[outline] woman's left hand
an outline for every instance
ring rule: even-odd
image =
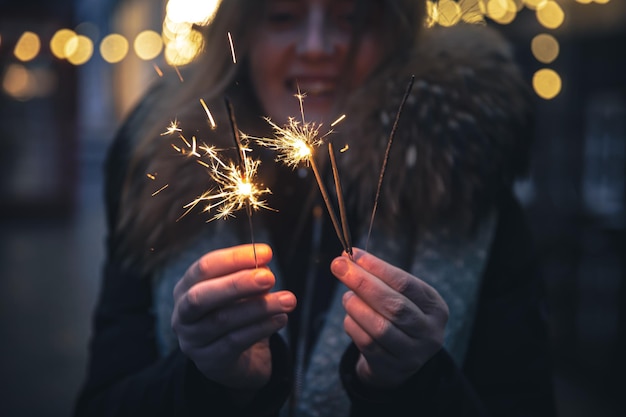
[[[448,306],[435,289],[418,278],[385,262],[371,254],[355,248],[352,262],[346,253],[334,259],[330,266],[333,274],[351,290],[344,293],[343,304],[347,314],[344,320],[344,329],[361,352],[356,368],[357,375],[364,384],[380,387],[390,388],[400,385],[419,370],[422,366],[442,348],[445,328],[448,318]]]

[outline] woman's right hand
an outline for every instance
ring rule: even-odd
[[[275,277],[267,266],[272,257],[271,247],[264,244],[256,244],[257,269],[252,245],[248,244],[213,251],[206,254],[189,267],[174,289],[174,310],[172,316],[172,327],[178,337],[180,348],[207,378],[230,388],[244,390],[256,390],[262,387],[269,381],[272,371],[269,336],[287,324],[287,313],[295,309],[296,299],[293,293],[287,291],[269,292],[275,283]]]

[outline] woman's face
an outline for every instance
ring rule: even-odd
[[[276,123],[286,123],[289,116],[299,118],[300,114],[299,102],[294,96],[300,91],[305,94],[304,107],[306,121],[329,124],[339,115],[331,113],[342,79],[350,84],[340,87],[351,89],[360,85],[381,61],[383,52],[375,16],[368,20],[368,26],[360,38],[360,43],[346,77],[342,78],[353,30],[352,23],[356,0],[269,0],[267,12],[252,42],[250,57],[251,80],[266,114]]]

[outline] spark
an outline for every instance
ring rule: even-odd
[[[207,116],[210,126],[212,130],[216,129],[217,126],[213,117],[205,101],[201,97],[200,102]]]
[[[332,122],[330,126],[333,127],[335,126],[346,118],[346,116],[347,115],[343,114],[336,120],[333,123]]]
[[[165,189],[170,185],[168,184],[165,185],[156,191],[152,193],[153,198],[155,196]]]
[[[271,193],[270,189],[258,185],[253,181],[255,177],[261,160],[251,160],[246,154],[250,149],[245,149],[242,169],[232,161],[224,162],[218,155],[214,148],[206,146],[200,146],[205,152],[204,156],[208,161],[198,161],[204,166],[208,167],[210,176],[217,188],[208,190],[198,197],[184,206],[187,210],[185,214],[201,203],[205,204],[203,212],[217,212],[206,222],[233,217],[235,212],[248,207],[252,210],[271,209],[262,198],[263,195]]]
[[[169,126],[167,127],[165,132],[161,133],[161,137],[162,136],[170,135],[176,132],[182,132],[182,129],[180,129],[179,124],[177,120],[173,120],[175,121],[171,121]]]
[[[235,51],[233,42],[232,37],[230,32],[228,32],[228,36],[230,48],[232,56],[233,63],[235,64],[237,63]]]
[[[174,66],[175,72],[176,72],[181,83],[184,82],[183,76],[182,75],[178,67],[176,66]]]
[[[153,68],[154,68],[156,72],[159,77],[163,77],[164,74],[163,73],[159,66],[155,63],[153,63]]]
[[[309,163],[313,161],[314,149],[323,144],[326,136],[332,133],[332,129],[322,136],[320,136],[320,130],[323,124],[318,124],[311,122],[306,122],[304,114],[303,101],[306,95],[300,92],[298,87],[298,93],[294,96],[298,99],[300,107],[301,120],[298,120],[294,117],[289,117],[286,125],[282,127],[273,122],[268,116],[264,118],[270,125],[274,132],[274,137],[270,138],[254,138],[259,145],[266,147],[277,152],[276,161],[281,162],[290,167],[295,168],[303,162]]]

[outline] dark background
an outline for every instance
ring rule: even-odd
[[[42,37],[42,55],[24,66],[44,68],[54,78],[56,87],[49,95],[24,101],[13,99],[0,88],[0,379],[0,416],[68,416],[84,372],[91,314],[97,294],[104,234],[101,163],[118,122],[155,74],[150,63],[137,63],[130,57],[118,64],[107,64],[97,55],[79,68],[50,56],[45,44],[53,32],[62,27],[75,28],[80,22],[92,22],[87,32],[95,41],[125,25],[123,16],[131,10],[143,10],[144,29],[160,30],[160,13],[154,0],[1,1],[0,6],[0,78],[16,60],[12,53],[14,43],[24,30],[31,30]],[[533,73],[544,66],[556,70],[564,80],[561,93],[551,101],[536,97],[537,115],[536,140],[530,178],[517,187],[533,226],[545,274],[549,303],[550,330],[555,366],[554,380],[560,416],[626,416],[624,375],[626,371],[626,206],[626,9],[622,0],[612,0],[607,4],[584,4],[561,0],[567,16],[563,26],[555,30],[541,29],[530,9],[522,11],[511,25],[495,25],[511,40],[526,78],[531,82]],[[562,48],[556,61],[547,65],[537,62],[530,52],[530,39],[542,32],[555,34]],[[120,92],[120,75],[137,88]]]

